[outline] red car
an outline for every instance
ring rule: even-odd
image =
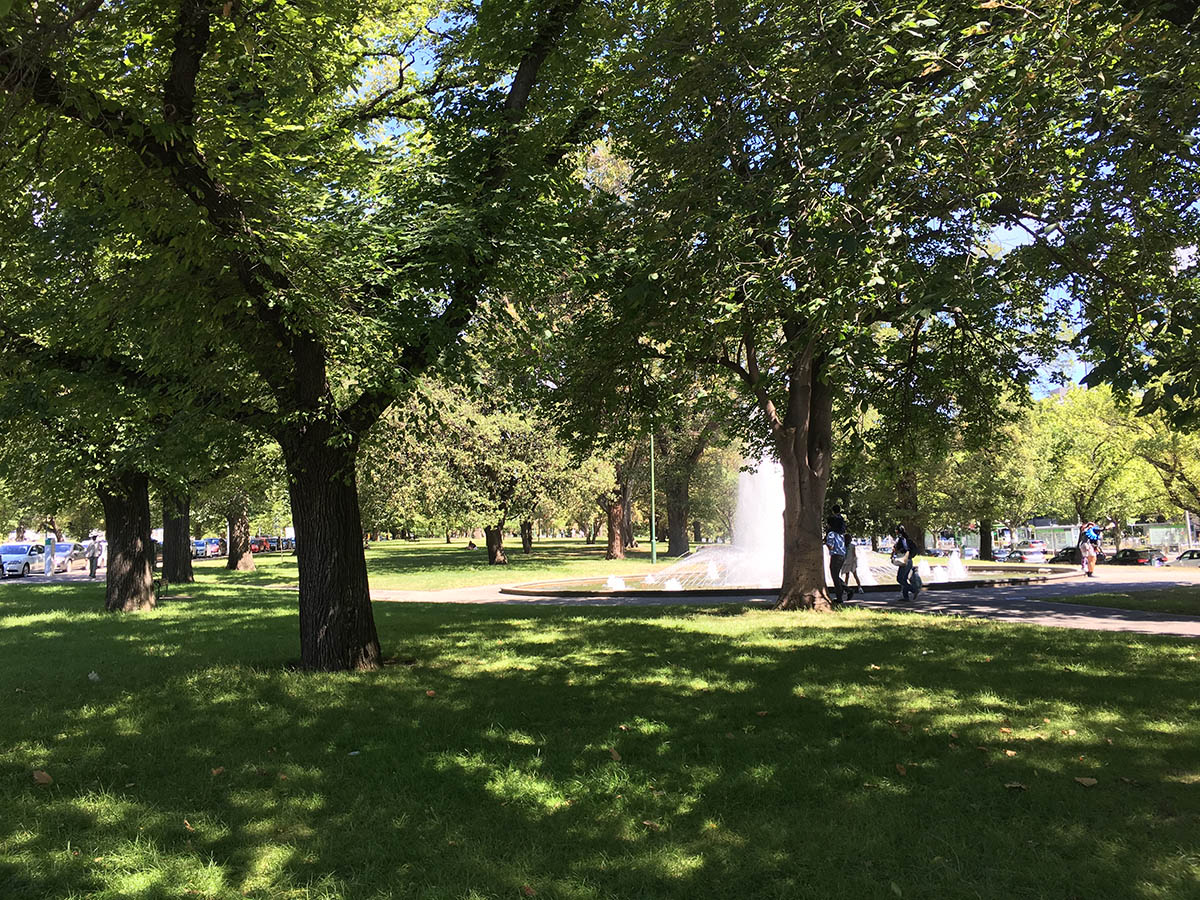
[[[1167,562],[1168,558],[1164,552],[1157,548],[1127,548],[1120,551],[1108,560],[1109,564],[1120,565],[1141,565],[1162,566]]]
[[[268,539],[264,537],[252,537],[250,540],[250,550],[252,553],[267,552],[270,548]]]

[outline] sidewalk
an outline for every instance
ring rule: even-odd
[[[1098,568],[1096,578],[1013,586],[923,592],[916,603],[900,604],[896,596],[878,593],[857,596],[853,604],[865,608],[972,617],[1034,625],[1106,631],[1200,637],[1200,618],[1056,602],[1056,597],[1084,598],[1087,594],[1151,590],[1185,586],[1195,588],[1200,601],[1200,569],[1152,568],[1107,566]],[[771,591],[735,599],[728,597],[676,597],[662,591],[635,597],[616,597],[599,594],[587,597],[529,597],[501,594],[501,588],[515,585],[492,586],[432,591],[373,590],[371,599],[384,602],[477,603],[529,606],[592,607],[628,606],[632,607],[741,604],[768,607],[775,601]]]

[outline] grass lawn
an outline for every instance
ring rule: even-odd
[[[489,566],[485,549],[468,550],[461,539],[449,545],[437,540],[375,542],[366,552],[371,587],[376,589],[429,590],[593,576],[597,573],[623,575],[652,571],[648,543],[629,550],[626,560],[605,561],[605,544],[586,545],[582,540],[536,540],[532,554],[522,554],[520,541],[509,539],[505,548],[509,563],[504,566]],[[243,580],[249,584],[297,583],[296,558],[288,554],[259,554],[254,557],[259,570]],[[195,563],[198,569],[222,569],[224,560]],[[666,543],[659,542],[659,569],[677,560],[664,558]]]
[[[1047,598],[1055,602],[1076,603],[1096,606],[1148,611],[1169,614],[1200,616],[1200,585],[1171,587],[1148,590],[1135,590],[1123,592],[1106,592],[1084,595]]]
[[[375,611],[391,666],[369,675],[310,676],[287,668],[298,652],[293,595],[252,586],[252,578],[202,568],[201,582],[153,613],[120,617],[102,613],[100,584],[0,583],[0,898],[48,898],[524,898],[1179,898],[1200,896],[1200,647],[1186,640],[1020,627],[854,610],[827,616],[720,609],[574,609],[380,604]],[[35,784],[34,770],[49,772],[53,784]]]

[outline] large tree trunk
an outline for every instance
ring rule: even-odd
[[[358,446],[329,424],[317,419],[283,436],[281,442],[289,477],[289,492],[297,537],[296,550],[299,572],[299,609],[302,667],[311,670],[335,671],[376,669],[381,665],[381,653],[371,605],[362,539],[361,520],[355,478],[355,457]]]
[[[693,541],[698,544],[702,542],[701,525],[701,521],[697,519],[692,523],[693,537]]]
[[[685,555],[691,550],[688,533],[690,505],[689,494],[689,486],[687,476],[677,479],[671,479],[664,484],[667,503],[668,556],[677,557]]]
[[[620,524],[622,540],[625,548],[634,548],[638,546],[632,523],[632,494],[633,486],[631,480],[627,479],[620,485],[621,495],[622,513]]]
[[[900,523],[904,526],[908,537],[917,547],[919,552],[925,548],[925,518],[920,514],[917,476],[915,472],[909,470],[901,473],[897,485],[897,512]]]
[[[979,558],[986,560],[992,560],[994,556],[993,533],[993,522],[990,520],[981,520],[979,524],[980,530],[980,541]]]
[[[164,491],[163,500],[163,576],[169,584],[174,584],[195,582],[192,564],[192,539],[190,531],[190,498]]]
[[[105,529],[108,546],[105,605],[107,610],[129,612],[153,609],[156,602],[153,586],[153,545],[150,535],[150,514],[147,476],[143,473],[125,471],[104,483],[99,492],[105,515]]]
[[[506,565],[508,561],[503,546],[503,523],[496,526],[485,527],[486,546],[489,564],[494,565]]]
[[[624,506],[621,493],[607,496],[603,500],[601,506],[606,515],[607,541],[606,559],[625,559],[625,545],[622,525],[624,517]]]
[[[242,498],[229,508],[227,514],[229,541],[226,568],[238,571],[254,571],[256,566],[250,546],[250,524],[248,518],[248,506]]]
[[[445,531],[445,543],[448,545],[452,543],[450,530]]]
[[[533,522],[530,520],[522,520],[520,524],[520,529],[523,553],[528,554],[532,554],[533,544]]]
[[[823,357],[814,357],[809,350],[790,374],[788,411],[773,431],[783,473],[785,506],[784,521],[783,576],[777,608],[829,611],[833,608],[827,591],[823,549],[823,511],[831,464],[832,428],[832,392],[822,379]]]

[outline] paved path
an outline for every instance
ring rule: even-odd
[[[876,593],[856,596],[856,605],[875,609],[904,610],[924,613],[965,616],[1036,625],[1120,632],[1166,634],[1200,638],[1200,618],[1089,606],[1078,603],[1054,602],[1055,598],[1083,598],[1086,594],[1151,590],[1179,587],[1194,587],[1200,600],[1200,569],[1100,567],[1094,580],[1083,578],[1039,584],[923,592],[915,603],[901,605],[893,595]],[[420,602],[572,607],[615,606],[717,605],[735,602],[767,607],[775,601],[769,592],[745,598],[674,597],[669,594],[657,593],[634,597],[615,597],[602,594],[585,597],[529,597],[501,594],[502,585],[434,591],[372,590],[372,599],[387,602]]]

